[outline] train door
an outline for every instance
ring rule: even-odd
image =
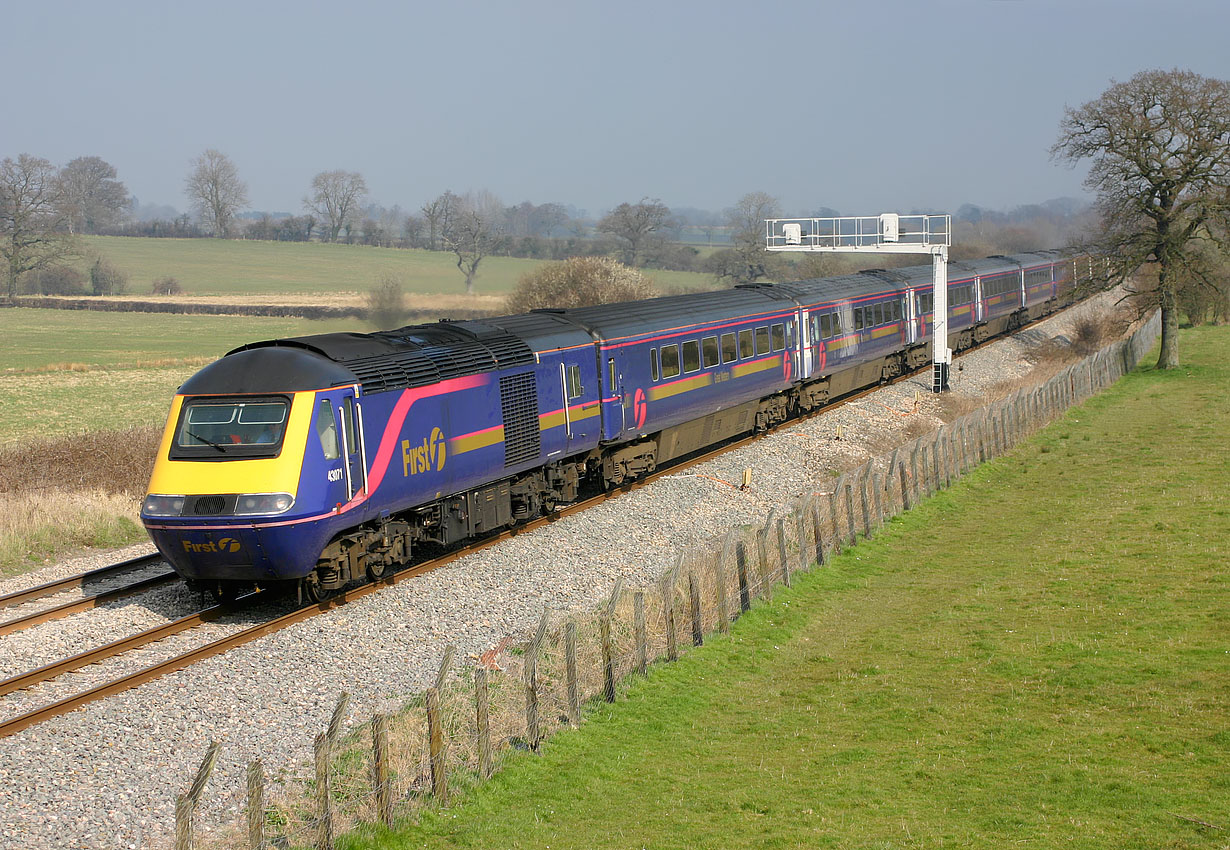
[[[628,409],[625,395],[623,370],[623,348],[606,350],[603,354],[603,369],[601,395],[602,419],[602,438],[608,440],[614,439],[634,423],[635,412]]]
[[[799,322],[798,345],[802,355],[800,377],[805,379],[811,376],[813,369],[813,357],[812,346],[813,342],[810,313],[805,309],[799,309]]]
[[[600,418],[599,401],[601,389],[596,371],[592,347],[577,353],[576,358],[566,357],[560,364],[559,378],[562,391],[567,446],[569,450],[586,447],[596,441]]]
[[[343,467],[348,500],[353,498],[356,494],[367,491],[367,475],[364,453],[361,408],[352,390],[348,389],[339,391],[336,403],[341,452],[344,459]]]

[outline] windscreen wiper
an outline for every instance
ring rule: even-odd
[[[188,435],[213,448],[222,453],[226,453],[225,448],[221,445],[210,440],[188,429],[186,431]]]

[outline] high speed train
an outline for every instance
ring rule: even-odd
[[[354,580],[378,577],[425,545],[446,545],[510,526],[577,499],[583,487],[615,487],[670,461],[746,432],[764,429],[858,388],[875,384],[931,362],[932,268],[928,265],[572,309],[550,310],[471,321],[441,321],[374,333],[334,333],[251,343],[233,350],[183,383],[173,400],[141,515],[157,548],[189,584],[224,598],[255,588],[295,588],[319,600]],[[949,263],[948,346],[957,352],[1069,304],[1089,258],[1044,252]]]

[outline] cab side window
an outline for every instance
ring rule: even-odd
[[[658,350],[655,348],[650,349],[651,373],[651,379],[655,382],[659,380],[659,373]]]
[[[315,426],[316,432],[320,440],[325,460],[334,460],[340,457],[336,422],[331,404],[328,399],[321,399],[318,409]]]
[[[581,380],[580,369],[579,365],[569,365],[567,369],[567,376],[568,396],[570,400],[580,397],[584,392]]]

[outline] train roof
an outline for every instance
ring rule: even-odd
[[[679,327],[720,322],[745,316],[776,312],[793,306],[786,294],[755,288],[664,296],[651,299],[561,310],[559,314],[585,328],[593,330],[605,339],[620,339]]]

